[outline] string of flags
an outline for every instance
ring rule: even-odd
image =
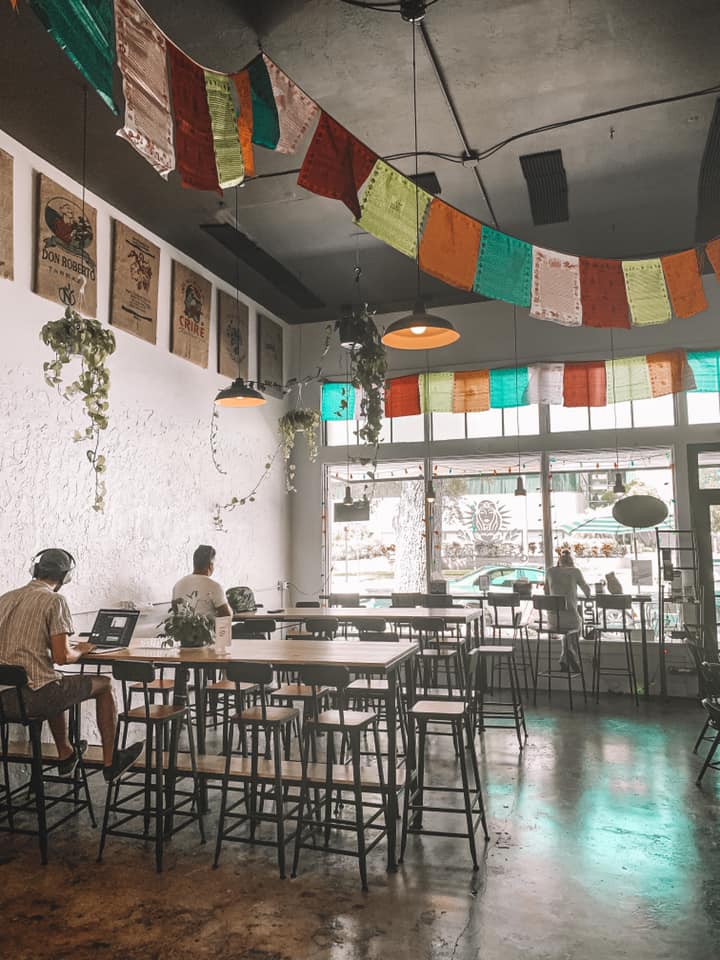
[[[627,328],[668,322],[672,317],[689,318],[707,309],[699,257],[705,255],[720,281],[720,237],[703,246],[659,258],[620,260],[579,257],[538,247],[488,226],[422,190],[331,117],[262,51],[242,70],[227,74],[203,67],[174,45],[137,0],[28,0],[45,27],[112,111],[118,113],[112,94],[112,71],[116,63],[121,74],[125,106],[124,123],[118,132],[163,178],[176,169],[185,187],[221,192],[255,176],[255,146],[292,155],[314,130],[297,181],[308,192],[345,203],[359,227],[410,258],[418,258],[421,270],[455,287],[530,309],[531,316],[571,327]],[[416,219],[416,196],[420,215],[419,244]]]
[[[469,413],[539,404],[559,405],[567,407],[601,407],[615,403],[653,398],[687,391],[720,393],[720,351],[688,352],[679,349],[603,361],[551,362],[511,368],[498,368],[470,371],[417,373],[386,380],[384,395],[384,411],[387,418],[417,415],[423,413]],[[321,420],[354,420],[359,406],[352,383],[328,382],[322,385],[321,402]]]

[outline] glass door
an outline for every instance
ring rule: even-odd
[[[719,642],[718,631],[720,623],[720,444],[707,445],[688,445],[688,457],[692,526],[696,536],[700,577],[703,593],[704,647],[709,658],[716,659]]]

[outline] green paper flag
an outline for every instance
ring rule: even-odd
[[[527,367],[509,368],[493,369],[489,370],[490,378],[490,408],[498,408],[517,407],[527,405],[527,392],[529,381],[529,371]]]
[[[349,383],[330,382],[322,384],[321,405],[321,417],[322,421],[355,420],[355,388]]]
[[[229,78],[227,75],[205,70],[204,74],[207,100],[209,109],[219,187],[225,189],[233,187],[243,182],[244,176],[244,166]]]
[[[687,359],[695,379],[695,384],[694,392],[720,392],[720,351],[707,351],[705,352],[688,352]]]
[[[274,150],[277,147],[280,135],[278,115],[270,77],[262,55],[258,55],[249,65],[247,69],[250,78],[253,120],[252,143]]]
[[[420,373],[419,380],[419,389],[421,412],[429,413],[453,412],[454,372]]]
[[[364,230],[411,258],[416,258],[418,235],[418,219],[421,233],[427,208],[432,198],[426,191],[415,187],[414,183],[379,158],[375,163],[361,202],[361,217],[356,222]]]
[[[492,299],[502,300],[520,306],[529,307],[531,302],[533,255],[532,246],[525,242],[499,232],[483,224],[476,275],[473,287],[474,291]]]
[[[119,111],[113,100],[112,93],[113,67],[115,60],[114,0],[30,0],[31,6],[47,30],[106,104],[116,115]]]

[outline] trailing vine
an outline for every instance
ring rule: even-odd
[[[100,434],[108,427],[110,373],[104,362],[117,349],[114,334],[94,319],[85,318],[68,306],[62,319],[45,323],[40,333],[41,340],[56,354],[53,361],[43,363],[45,381],[66,399],[81,397],[89,423],[83,432],[75,431],[72,438],[76,442],[90,442],[85,454],[95,474],[95,495],[93,510],[103,513],[107,488],[102,475],[106,472],[106,457],[99,454]],[[63,367],[74,358],[81,358],[80,375],[61,391]]]
[[[217,472],[222,475],[227,475],[227,471],[220,465],[218,458],[218,445],[217,440],[219,413],[216,405],[213,404],[213,409],[211,418],[210,433],[210,445],[213,464]]]
[[[227,512],[232,512],[238,507],[255,501],[257,492],[261,485],[269,475],[282,447],[282,443],[279,443],[274,452],[267,460],[264,465],[263,472],[253,487],[250,492],[241,497],[233,496],[226,504],[216,504],[213,521],[216,530],[222,532],[226,532],[223,521],[223,514]]]
[[[308,457],[311,462],[317,460],[318,450],[318,433],[320,422],[320,413],[316,410],[301,408],[285,413],[278,421],[278,426],[285,465],[286,489],[288,493],[295,492],[294,482],[296,469],[295,464],[290,461],[298,433],[304,433],[306,442]]]
[[[338,326],[346,325],[346,335],[351,359],[350,378],[353,385],[361,390],[360,416],[364,423],[356,432],[360,441],[375,447],[379,445],[384,409],[384,390],[387,367],[386,352],[376,325],[368,309],[368,304],[363,304],[358,313],[353,313],[352,317],[339,322]]]

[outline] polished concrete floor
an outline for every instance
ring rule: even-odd
[[[21,960],[62,960],[228,958],[235,960],[475,960],[584,960],[588,958],[650,960],[709,960],[720,952],[720,774],[709,771],[702,791],[693,784],[700,762],[690,751],[701,721],[699,706],[688,702],[648,703],[637,709],[624,698],[615,697],[571,715],[560,702],[529,711],[530,740],[519,758],[513,733],[488,730],[481,745],[491,833],[478,874],[471,871],[465,841],[414,837],[398,874],[385,874],[383,844],[370,857],[370,893],[361,893],[354,861],[304,850],[297,880],[279,880],[272,849],[226,846],[219,870],[211,870],[212,845],[200,846],[194,833],[179,834],[168,848],[166,872],[156,875],[151,852],[135,842],[111,838],[103,865],[95,864],[97,833],[85,825],[52,836],[50,865],[40,867],[34,838],[0,836],[0,956]],[[434,745],[431,772],[437,778],[458,776],[443,737]]]

